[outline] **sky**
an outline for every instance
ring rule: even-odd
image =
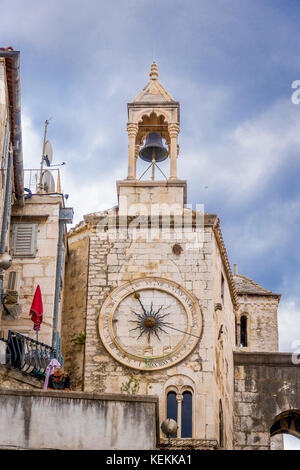
[[[300,3],[296,0],[117,0],[111,2],[100,0],[53,0],[47,3],[36,0],[1,0],[1,47],[10,46],[21,52],[21,88],[24,164],[25,168],[37,168],[40,162],[45,120],[51,118],[47,136],[53,147],[53,163],[67,162],[62,169],[62,185],[65,193],[69,194],[68,205],[74,208],[74,223],[78,223],[85,214],[109,208],[117,204],[115,181],[127,177],[127,102],[131,102],[148,81],[154,52],[159,71],[159,80],[181,107],[180,153],[178,163],[179,177],[188,181],[188,204],[204,204],[205,212],[218,214],[231,265],[237,264],[239,273],[251,278],[265,288],[282,294],[279,310],[280,350],[294,352],[300,349],[300,189],[299,184],[300,162],[300,106],[295,81],[300,80],[299,27]]]

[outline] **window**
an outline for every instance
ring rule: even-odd
[[[240,320],[240,346],[243,347],[247,347],[248,340],[247,339],[247,318],[246,316],[242,316]]]
[[[219,446],[222,448],[224,445],[224,431],[223,416],[223,412],[222,403],[220,399],[219,404]]]
[[[181,394],[174,391],[169,391],[167,395],[167,418],[173,419],[177,422],[178,428],[177,433],[171,436],[173,438],[192,438],[192,393],[186,390]]]
[[[177,403],[176,394],[174,391],[172,391],[167,394],[167,418],[170,418],[174,420],[178,423]],[[177,433],[171,436],[173,438],[177,437]]]
[[[36,257],[37,234],[37,230],[38,224],[30,224],[26,223],[24,224],[14,224],[12,234],[12,249],[14,257]]]
[[[185,391],[184,393],[183,391],[182,410],[181,431],[181,437],[184,438],[191,438],[192,436],[192,393],[189,391]]]
[[[239,345],[238,332],[238,322],[236,316],[235,319],[235,345],[237,346]]]
[[[221,275],[221,299],[223,303],[224,300],[224,277],[222,273]]]

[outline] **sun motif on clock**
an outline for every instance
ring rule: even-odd
[[[166,317],[171,313],[160,313],[164,306],[165,305],[161,305],[156,312],[152,301],[149,309],[147,310],[144,306],[141,300],[141,295],[136,291],[133,296],[139,302],[142,312],[138,313],[134,310],[130,311],[136,316],[136,320],[127,320],[131,323],[137,324],[137,326],[128,331],[139,331],[139,336],[137,337],[137,341],[138,339],[145,334],[148,338],[148,342],[150,342],[151,335],[155,335],[158,340],[160,340],[159,333],[168,333],[166,329],[170,328],[171,323],[166,321]]]
[[[169,367],[179,362],[190,353],[199,341],[202,328],[202,316],[198,301],[188,292],[176,283],[159,278],[145,278],[120,286],[107,298],[102,307],[99,318],[99,330],[102,342],[111,355],[117,360],[127,366],[142,370],[151,370]]]

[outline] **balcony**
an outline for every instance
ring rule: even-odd
[[[61,194],[62,192],[61,186],[60,171],[58,168],[51,168],[47,167],[49,168],[44,168],[41,172],[41,169],[24,169],[24,187],[29,190],[33,194]]]
[[[29,375],[39,378],[44,378],[46,374],[46,369],[52,358],[56,358],[63,365],[63,359],[57,356],[56,350],[52,347],[16,332],[8,330],[8,339],[0,338],[0,363]]]

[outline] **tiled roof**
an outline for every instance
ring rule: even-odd
[[[236,291],[239,294],[244,294],[265,295],[272,295],[279,296],[282,294],[277,294],[263,288],[252,280],[251,279],[241,275],[235,274],[233,277],[234,282]]]

